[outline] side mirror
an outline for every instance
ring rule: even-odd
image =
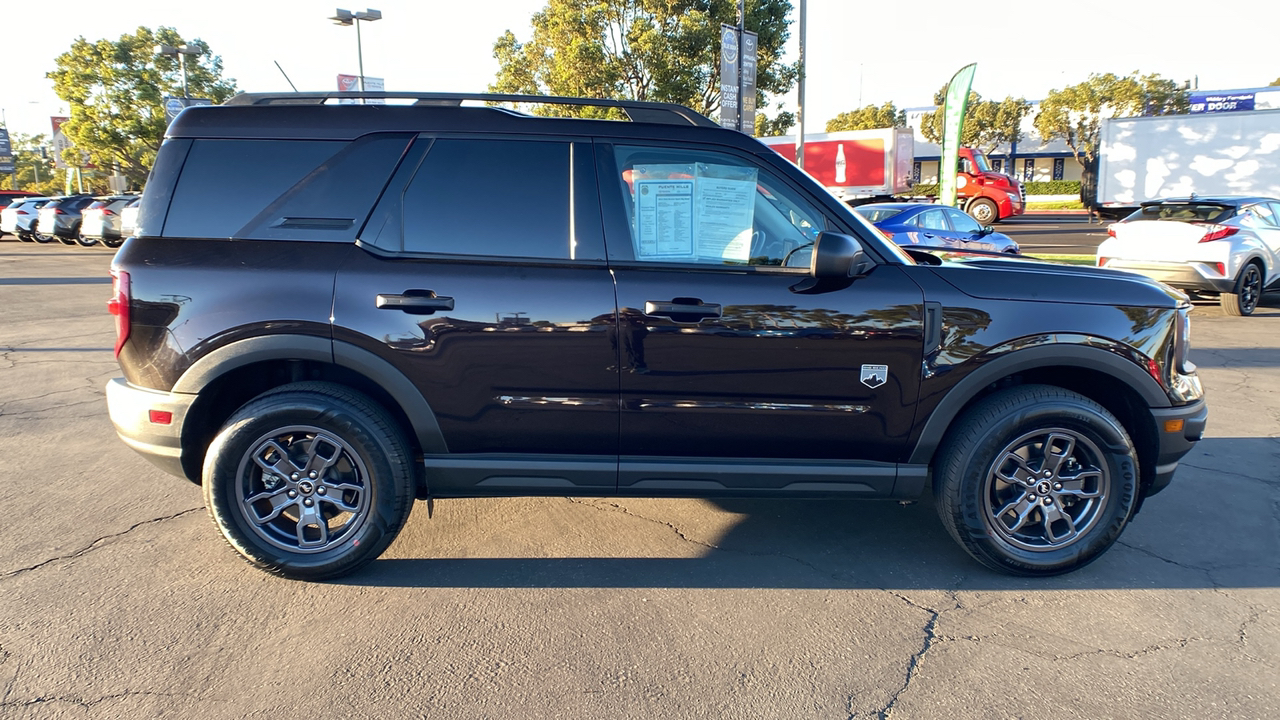
[[[859,242],[849,235],[831,232],[821,232],[815,241],[810,264],[810,276],[819,279],[840,279],[852,277],[864,271],[862,266],[866,264],[866,256]]]
[[[990,235],[995,232],[994,227],[990,225],[983,225],[979,233],[979,237],[984,237]]]

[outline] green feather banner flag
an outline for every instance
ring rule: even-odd
[[[964,119],[973,78],[976,68],[975,62],[960,69],[953,77],[948,85],[944,107],[944,130],[941,159],[939,164],[940,204],[955,206],[957,199],[956,181],[957,177],[958,151],[960,146]]]

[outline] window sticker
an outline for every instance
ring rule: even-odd
[[[751,245],[757,177],[756,168],[700,163],[680,164],[637,165],[623,177],[630,187],[634,208],[633,227],[637,260],[682,260],[748,263]]]

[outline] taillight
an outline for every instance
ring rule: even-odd
[[[1225,263],[1219,262],[1217,263],[1213,263],[1213,265],[1217,271],[1220,276],[1226,276],[1226,267]]]
[[[1235,234],[1240,230],[1237,227],[1212,224],[1205,224],[1206,234],[1200,240],[1201,243],[1214,241],[1228,237]]]
[[[1112,238],[1116,237],[1116,233],[1114,225],[1109,225],[1107,229],[1107,235]]]
[[[65,215],[66,213],[63,209],[59,208],[55,208],[52,212],[57,215]]]
[[[101,215],[108,216],[116,214],[114,213],[110,210],[106,208],[101,208],[100,211],[103,214]]]
[[[130,310],[131,298],[129,274],[125,271],[112,269],[111,274],[113,282],[112,296],[107,303],[108,311],[115,317],[115,321],[117,337],[114,351],[117,358],[130,333]]]
[[[1110,258],[1104,257],[1097,257],[1097,267],[1103,267],[1108,262]]]
[[[20,209],[16,211],[16,214],[21,215],[26,215],[31,214],[26,211]]]

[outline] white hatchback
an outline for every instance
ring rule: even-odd
[[[1223,196],[1203,198],[1193,196],[1148,202],[1130,216],[1108,228],[1109,238],[1097,248],[1097,265],[1141,274],[1197,295],[1217,296],[1227,315],[1248,316],[1254,311],[1265,291],[1280,286],[1280,201],[1272,198]]]

